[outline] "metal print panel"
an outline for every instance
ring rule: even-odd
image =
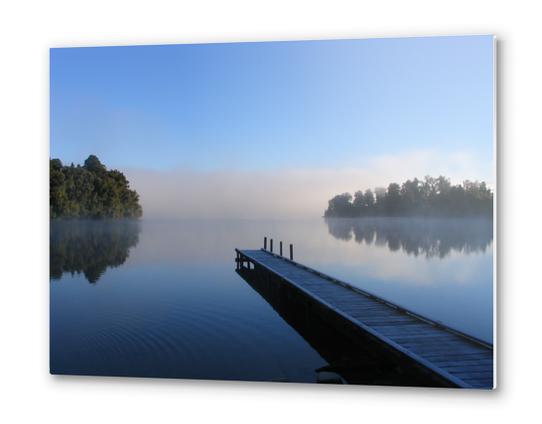
[[[495,190],[494,123],[494,38],[490,36],[444,37],[78,48],[51,49],[50,244],[50,371],[54,374],[347,384],[419,386],[488,389],[494,388],[494,196]]]

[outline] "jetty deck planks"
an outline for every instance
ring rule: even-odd
[[[407,310],[378,297],[310,268],[265,250],[236,250],[239,267],[244,264],[262,267],[303,292],[308,296],[353,323],[360,332],[368,333],[418,365],[437,375],[452,386],[468,388],[492,389],[494,376],[493,363],[493,346],[489,344]]]

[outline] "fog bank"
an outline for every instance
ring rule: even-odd
[[[246,218],[250,219],[269,218],[298,218],[322,216],[328,201],[334,195],[347,191],[353,193],[357,190],[385,186],[392,182],[400,182],[413,177],[423,178],[427,174],[435,176],[444,175],[451,178],[452,182],[461,182],[465,179],[483,179],[492,187],[494,182],[487,177],[491,175],[491,164],[484,170],[480,170],[475,161],[470,155],[462,153],[444,155],[433,152],[416,152],[403,155],[378,157],[364,162],[369,164],[363,168],[335,169],[287,169],[271,171],[205,171],[184,170],[158,171],[134,168],[125,170],[132,187],[139,192],[145,218]]]

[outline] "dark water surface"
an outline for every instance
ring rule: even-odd
[[[278,313],[258,292],[255,284],[250,284],[235,271],[234,248],[260,248],[265,235],[294,245],[296,260],[358,286],[431,318],[488,341],[492,341],[492,310],[493,250],[491,221],[481,220],[367,219],[349,219],[290,221],[58,221],[51,224],[51,372],[63,374],[74,374],[313,382],[317,380],[317,370],[328,365],[319,343],[294,329],[284,318],[288,313]]]

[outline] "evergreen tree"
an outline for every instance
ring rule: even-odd
[[[85,161],[83,166],[64,166],[59,159],[50,159],[50,218],[139,218],[142,214],[142,209],[139,203],[139,195],[129,187],[129,183],[124,174],[116,170],[108,170],[95,155],[90,155]]]

